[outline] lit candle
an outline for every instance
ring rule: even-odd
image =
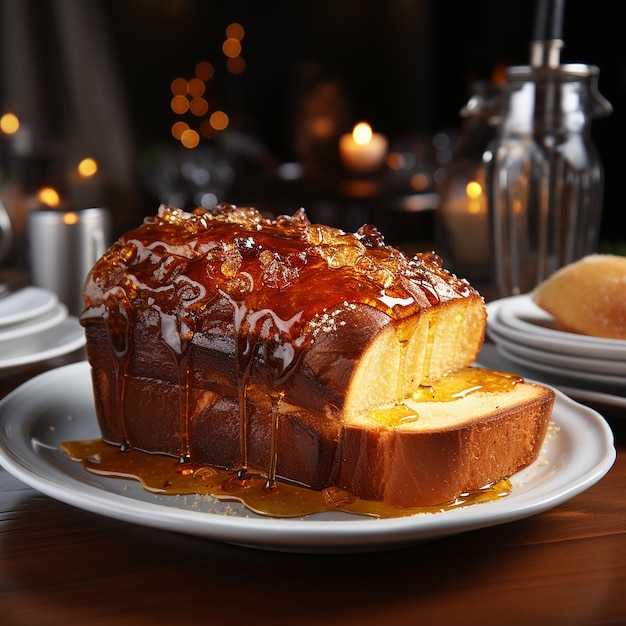
[[[386,137],[378,133],[373,133],[370,125],[364,122],[360,122],[354,128],[352,134],[341,135],[339,145],[341,159],[346,169],[359,174],[370,174],[381,168],[387,155],[388,145]]]
[[[450,238],[449,245],[458,263],[480,264],[485,263],[489,260],[489,246],[486,196],[481,184],[476,181],[470,181],[466,186],[462,194],[455,197],[445,203],[444,210],[446,224]]]

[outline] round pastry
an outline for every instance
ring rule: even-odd
[[[596,254],[587,256],[560,269],[541,283],[533,292],[531,297],[536,304],[554,316],[559,328],[563,330],[592,336],[616,339],[626,339],[626,257],[609,254]]]

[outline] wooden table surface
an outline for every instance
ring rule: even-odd
[[[556,508],[530,518],[410,547],[380,552],[336,555],[279,553],[233,546],[114,520],[65,505],[30,488],[0,468],[0,625],[59,625],[228,624],[283,625],[453,624],[484,625],[626,625],[626,415],[605,415],[614,430],[618,452],[615,465],[599,483]],[[37,372],[80,358],[79,354],[0,381],[0,397]]]

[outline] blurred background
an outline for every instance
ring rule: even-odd
[[[8,211],[16,236],[15,256],[19,262],[19,242],[29,209],[42,204],[61,207],[108,206],[113,214],[115,235],[133,226],[165,201],[187,209],[224,202],[252,205],[273,215],[304,208],[312,219],[352,230],[367,221],[378,225],[389,243],[411,250],[436,246],[435,217],[442,185],[456,148],[471,119],[460,112],[473,95],[497,92],[505,66],[527,64],[535,4],[530,0],[336,0],[259,2],[199,0],[0,0],[0,199]],[[623,224],[624,108],[626,89],[626,3],[621,0],[567,0],[561,62],[581,62],[600,66],[599,90],[613,104],[613,114],[593,122],[591,132],[605,167],[605,190],[601,237],[604,246],[626,240]],[[385,144],[380,154],[353,156],[351,145],[340,147],[341,139],[363,120]],[[477,141],[489,141],[489,124]]]

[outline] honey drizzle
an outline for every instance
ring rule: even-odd
[[[114,408],[115,419],[121,434],[121,450],[129,449],[131,445],[126,422],[125,409],[125,404],[127,373],[127,369],[129,365],[132,346],[132,326],[128,310],[118,301],[117,294],[112,294],[118,304],[117,311],[119,315],[111,314],[111,307],[103,317],[113,359],[115,383],[115,390],[114,397],[109,399]]]
[[[189,428],[190,424],[189,401],[189,383],[190,361],[190,346],[188,346],[181,355],[174,353],[178,369],[179,415],[181,434],[181,445],[180,462],[188,462],[190,459],[190,451]]]
[[[240,467],[237,473],[238,477],[243,480],[248,471],[248,425],[247,402],[247,392],[252,364],[257,354],[259,343],[258,341],[251,342],[252,335],[247,330],[248,323],[245,319],[246,310],[245,303],[233,301],[227,294],[223,294],[231,303],[233,307],[233,326],[235,337],[235,359],[240,426]]]
[[[277,490],[276,481],[276,475],[278,455],[278,435],[280,420],[280,404],[284,394],[274,392],[271,396],[271,424],[270,453],[268,475],[266,485],[266,489],[273,492]]]
[[[444,376],[431,385],[421,386],[413,392],[412,397],[406,398],[391,407],[374,410],[369,414],[370,418],[383,425],[391,427],[395,427],[408,422],[419,420],[419,405],[431,402],[451,402],[478,392],[490,393],[509,392],[516,383],[522,380],[518,375],[470,366]]]
[[[396,336],[398,340],[399,348],[399,357],[398,378],[396,382],[396,399],[395,404],[392,408],[381,409],[373,411],[374,419],[378,420],[384,415],[385,419],[389,419],[389,415],[393,416],[393,420],[399,423],[405,423],[409,421],[416,421],[419,417],[417,412],[406,404],[406,399],[404,393],[408,349],[410,338],[410,328],[399,325],[396,329]]]
[[[336,511],[378,518],[394,518],[427,513],[436,513],[461,507],[497,500],[508,495],[511,489],[510,480],[504,479],[473,492],[461,494],[452,501],[430,506],[406,507],[396,507],[380,502],[361,499],[340,488],[332,487],[318,491],[277,480],[268,491],[266,478],[257,474],[249,473],[242,479],[233,471],[222,470],[190,462],[182,465],[175,457],[158,454],[150,454],[135,450],[122,451],[119,447],[96,440],[64,442],[60,447],[72,459],[81,463],[88,472],[101,476],[118,479],[138,481],[145,491],[159,495],[178,496],[193,496],[198,504],[203,501],[226,502],[238,502],[254,513],[270,517],[300,517],[327,511]]]

